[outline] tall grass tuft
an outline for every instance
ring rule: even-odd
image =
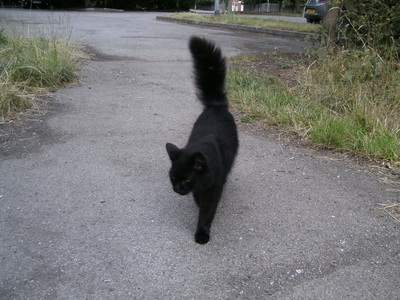
[[[84,53],[78,46],[65,39],[59,39],[40,37],[25,38],[15,35],[6,36],[3,31],[0,31],[0,116],[3,120],[24,109],[33,106],[31,94],[51,91],[70,83],[76,82],[79,78],[79,70],[77,62],[84,58]]]

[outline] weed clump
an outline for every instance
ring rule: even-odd
[[[55,39],[40,37],[23,38],[18,36],[7,36],[4,31],[0,31],[0,118],[4,120],[23,110],[32,106],[33,102],[32,94],[48,92],[78,80],[78,68],[77,61],[84,57],[82,50],[76,45],[65,39]]]

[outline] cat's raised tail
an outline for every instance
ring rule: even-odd
[[[206,107],[215,106],[228,106],[227,97],[225,91],[225,86],[226,66],[225,59],[222,54],[220,49],[213,43],[205,39],[197,37],[192,37],[190,40],[189,47],[193,58],[194,66],[195,81],[197,89],[197,94],[199,99]]]

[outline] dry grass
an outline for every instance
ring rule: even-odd
[[[400,223],[400,203],[392,203],[388,204],[382,204],[380,205],[384,207],[379,208],[386,213],[396,221]]]

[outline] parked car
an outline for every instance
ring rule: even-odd
[[[307,1],[304,8],[304,16],[307,20],[308,23],[320,23],[323,19],[327,11],[327,0],[307,0]]]

